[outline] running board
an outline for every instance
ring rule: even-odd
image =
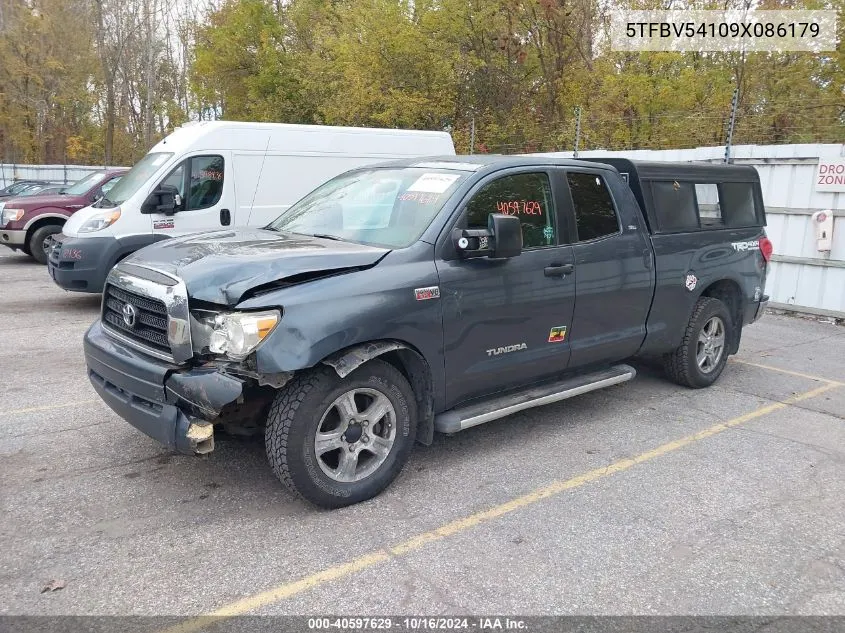
[[[445,433],[453,433],[509,415],[523,410],[556,402],[609,386],[629,381],[635,377],[636,369],[623,363],[610,368],[532,387],[526,390],[496,397],[486,401],[450,410],[437,415],[434,420],[434,426],[437,431]]]

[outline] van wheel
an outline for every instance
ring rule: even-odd
[[[49,237],[53,235],[61,232],[62,228],[60,225],[51,225],[53,224],[40,227],[33,232],[28,240],[27,247],[31,256],[38,262],[42,264],[47,264],[49,253],[49,248],[46,244]]]
[[[719,300],[711,297],[700,297],[694,307],[681,344],[676,350],[664,356],[664,368],[668,377],[676,383],[693,388],[702,388],[712,385],[722,373],[728,358],[728,343],[732,337],[732,320],[725,304]]]
[[[269,462],[276,476],[291,490],[314,504],[329,508],[343,507],[374,497],[387,487],[399,474],[410,455],[416,433],[415,399],[410,386],[402,374],[390,364],[376,359],[366,363],[341,380],[330,367],[320,366],[296,376],[276,395],[268,417],[265,433],[265,446]]]

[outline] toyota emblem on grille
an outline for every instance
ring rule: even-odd
[[[129,327],[134,328],[135,323],[137,314],[134,306],[129,303],[125,303],[122,309],[122,317],[125,324]]]

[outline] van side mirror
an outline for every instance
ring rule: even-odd
[[[488,219],[488,229],[454,229],[453,238],[455,246],[461,257],[466,258],[488,257],[495,259],[511,258],[520,255],[522,250],[522,234],[521,223],[518,217],[504,214],[489,214]]]
[[[161,213],[167,215],[172,215],[181,205],[181,197],[177,188],[171,185],[162,185],[149,194],[147,198],[141,206],[140,213],[147,214]]]

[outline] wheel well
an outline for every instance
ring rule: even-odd
[[[66,221],[55,217],[47,217],[35,221],[27,230],[25,241],[27,245],[33,233],[38,229],[44,226],[52,225],[63,226]]]
[[[131,255],[136,251],[132,250],[123,253],[118,256],[115,261],[115,265],[125,259]]]
[[[350,347],[326,358],[322,362],[334,368],[342,378],[356,368],[375,358],[388,362],[398,370],[408,381],[416,397],[418,415],[417,440],[426,445],[433,443],[434,421],[434,392],[433,379],[429,365],[421,353],[409,345],[398,341],[371,341],[366,343]]]
[[[718,299],[726,305],[731,316],[733,328],[732,329],[733,334],[731,344],[729,348],[729,353],[734,354],[738,350],[743,321],[742,313],[743,309],[742,294],[740,287],[735,281],[727,279],[723,279],[712,284],[705,289],[701,295]]]
[[[417,440],[426,445],[430,445],[433,441],[434,423],[434,399],[433,382],[430,367],[421,354],[411,349],[405,348],[387,352],[380,357],[401,372],[409,382],[416,397],[418,415]]]

